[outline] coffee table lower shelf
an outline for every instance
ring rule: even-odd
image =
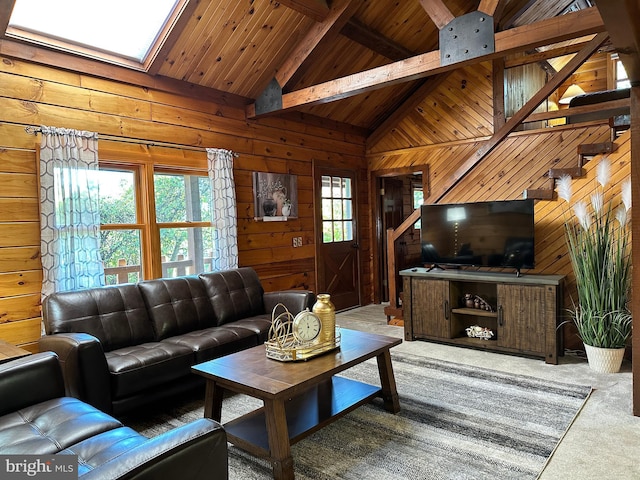
[[[289,440],[291,445],[302,439],[381,394],[382,388],[339,376],[334,376],[329,380],[315,386],[300,395],[285,402],[285,409]],[[248,452],[264,458],[270,458],[268,435],[264,408],[260,408],[224,424],[228,439],[231,443]]]

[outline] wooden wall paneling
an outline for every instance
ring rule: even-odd
[[[38,192],[36,188],[38,184],[36,175],[31,173],[0,173],[0,197],[17,197],[21,198],[36,197]]]
[[[37,348],[37,340],[41,335],[41,318],[39,317],[27,319],[18,320],[0,325],[0,338],[10,343],[24,347],[34,352]]]
[[[34,198],[0,198],[0,222],[29,221],[39,221],[39,211],[38,200]]]
[[[40,315],[40,292],[36,294],[31,294],[8,297],[0,297],[0,338],[5,338],[2,334],[2,324],[14,321],[30,318],[34,318]]]
[[[11,272],[29,270],[37,270],[41,268],[40,253],[40,245],[36,246],[16,247],[8,247],[0,248],[0,273],[5,272]]]
[[[207,130],[214,129],[219,133],[235,134],[238,130],[247,128],[247,124],[243,119],[233,120],[209,113],[187,110],[176,102],[177,95],[164,94],[164,98],[173,97],[175,105],[163,105],[155,104],[152,115],[149,101],[132,101],[128,98],[123,98],[121,102],[116,95],[87,90],[73,86],[66,86],[48,82],[33,82],[28,78],[9,75],[13,82],[3,82],[10,85],[7,91],[9,97],[29,101],[36,96],[47,105],[64,105],[64,101],[68,98],[73,100],[68,106],[81,111],[87,110],[96,111],[107,114],[117,114],[131,118],[132,128],[137,124],[136,120],[145,119],[150,119],[157,122],[201,128]],[[106,134],[117,135],[119,131],[101,128],[97,125],[105,125],[107,117],[99,119],[93,130]],[[309,139],[301,135],[289,134],[288,137],[299,144],[309,143]],[[274,139],[275,129],[264,127],[267,131],[262,136],[267,139]],[[64,118],[69,122],[70,116],[63,113],[50,115],[54,118]],[[319,150],[327,147],[326,142],[319,142],[316,146]],[[362,147],[356,146],[350,153],[356,153]],[[132,90],[136,93],[142,89],[134,88]],[[196,140],[190,144],[199,144]],[[282,128],[277,132],[282,135]],[[22,82],[28,85],[18,85]],[[41,123],[47,123],[45,118]],[[176,138],[175,143],[180,143]],[[149,127],[143,126],[143,130]],[[254,127],[259,131],[262,127],[258,128]]]
[[[37,141],[36,137],[33,135],[25,135],[24,125],[16,124],[6,124],[0,121],[0,135],[1,143],[0,148],[7,150],[15,150],[19,149],[35,151],[35,145]],[[34,169],[35,167],[35,153],[34,155]],[[8,148],[2,148],[4,147],[10,147]]]
[[[3,85],[3,96],[10,98],[50,105],[60,105],[74,109],[100,112],[109,114],[150,119],[150,105],[146,102],[107,93],[92,91],[73,85],[66,85],[59,83],[40,79],[36,81],[29,77],[10,74],[0,73],[0,80]]]
[[[206,171],[205,146],[230,148],[240,154],[234,163],[238,187],[240,264],[256,267],[267,290],[282,288],[315,288],[313,201],[311,162],[316,159],[330,165],[347,166],[366,172],[364,153],[365,138],[357,131],[329,122],[326,129],[317,121],[308,125],[289,118],[282,120],[275,118],[246,122],[243,110],[179,95],[56,70],[52,68],[32,65],[25,61],[11,61],[0,64],[0,80],[10,88],[0,93],[0,186],[6,185],[5,193],[0,192],[0,338],[33,346],[39,335],[39,295],[41,276],[39,265],[39,222],[34,148],[40,137],[25,133],[24,126],[46,124],[97,131],[101,135],[100,146],[101,157],[115,162],[148,164],[160,167],[194,168]],[[253,218],[252,171],[273,171],[298,175],[299,216],[287,222],[256,222]],[[370,248],[367,240],[361,242],[363,271],[370,274]],[[293,248],[293,239],[296,235],[303,237],[303,247]],[[360,220],[365,235],[369,236],[368,221]],[[367,198],[362,198],[362,211],[366,211]],[[370,289],[370,281],[365,280],[363,289]],[[128,139],[136,139],[136,143],[127,143]]]
[[[0,290],[3,296],[7,297],[37,293],[41,292],[42,270],[31,270],[29,271],[25,271],[4,273],[0,273]]]
[[[40,245],[40,234],[39,217],[37,220],[29,222],[17,222],[3,221],[0,225],[0,247],[14,247],[24,245]]]
[[[20,150],[0,148],[0,172],[27,174],[36,174],[36,169],[34,153],[35,152],[27,150]]]

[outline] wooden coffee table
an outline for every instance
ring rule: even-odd
[[[401,343],[402,339],[345,329],[341,329],[341,348],[303,362],[281,362],[267,358],[264,345],[238,352],[194,366],[192,370],[206,379],[205,408],[204,416],[220,422],[224,390],[248,395],[262,400],[265,406],[224,424],[229,442],[250,453],[267,459],[271,462],[275,479],[294,479],[294,472],[291,445],[377,396],[382,396],[386,411],[398,413],[400,409],[389,349]],[[373,357],[377,358],[380,386],[370,385],[335,375]]]

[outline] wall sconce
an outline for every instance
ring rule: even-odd
[[[560,99],[559,103],[564,105],[569,104],[572,99],[577,96],[585,94],[584,90],[576,84],[572,84],[564,93]]]

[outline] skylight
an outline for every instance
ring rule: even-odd
[[[179,0],[55,0],[16,0],[7,31],[12,36],[86,54],[86,50],[106,53],[143,63],[172,13]]]

